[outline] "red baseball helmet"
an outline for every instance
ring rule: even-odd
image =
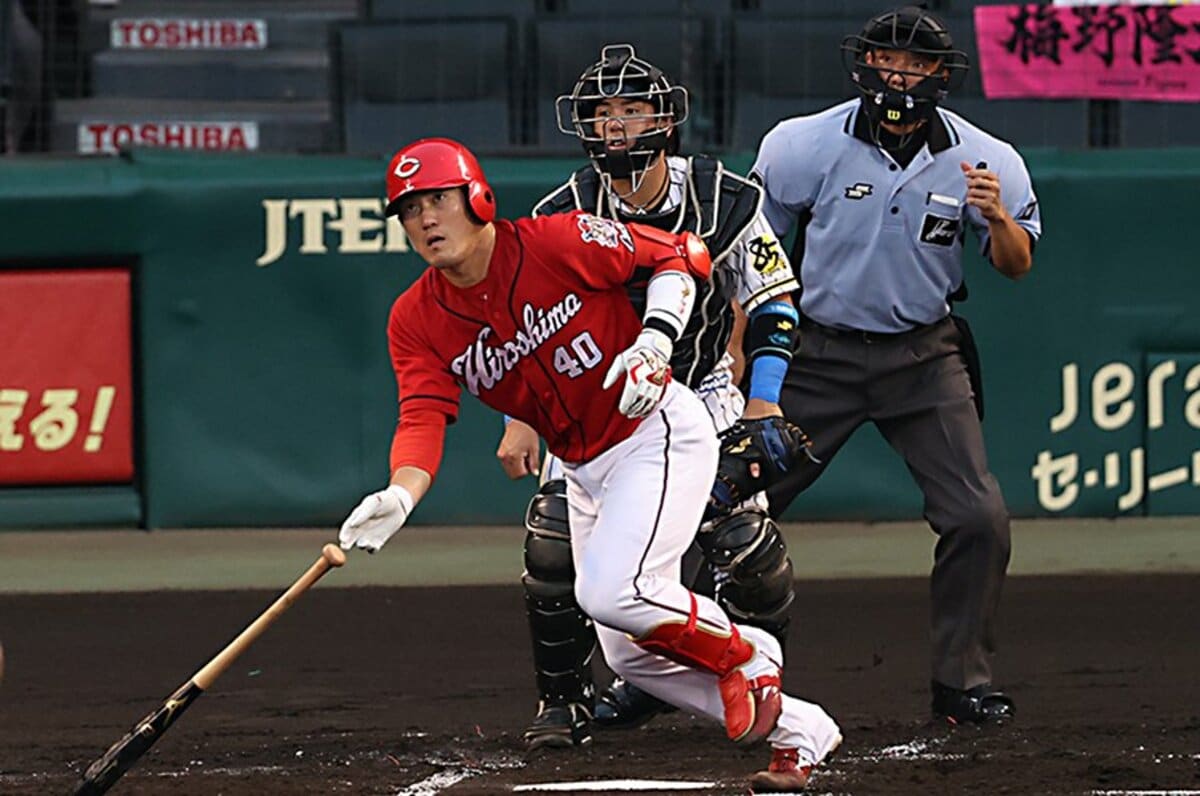
[[[483,224],[494,220],[496,205],[494,195],[476,158],[465,146],[453,140],[444,138],[425,138],[409,144],[397,152],[390,161],[386,178],[388,203],[385,209],[385,216],[397,215],[399,201],[406,195],[414,192],[466,186],[469,208]]]

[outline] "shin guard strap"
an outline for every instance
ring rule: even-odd
[[[742,639],[736,627],[731,625],[729,635],[708,629],[698,624],[698,610],[695,595],[691,595],[691,605],[687,622],[668,622],[659,625],[635,641],[642,648],[680,664],[722,676],[750,660],[753,655],[753,646]]]

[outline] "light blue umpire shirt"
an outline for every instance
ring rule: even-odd
[[[894,333],[937,322],[951,312],[947,297],[963,283],[963,249],[966,226],[974,228],[986,257],[989,246],[988,224],[977,209],[966,204],[967,185],[959,162],[983,163],[999,176],[1001,201],[1018,224],[1029,233],[1033,245],[1041,233],[1040,210],[1024,160],[1011,145],[990,135],[951,111],[939,108],[930,120],[927,142],[904,169],[886,151],[865,139],[867,121],[857,98],[816,114],[783,120],[764,136],[751,174],[765,186],[764,215],[781,238],[801,219],[806,219],[803,259],[795,265],[802,287],[800,312],[820,324],[843,329]]]

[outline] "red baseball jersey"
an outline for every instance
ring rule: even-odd
[[[485,280],[469,288],[456,288],[430,267],[393,305],[389,320],[389,345],[398,384],[401,411],[434,410],[455,420],[463,387],[488,406],[531,425],[546,440],[549,450],[568,463],[589,460],[631,435],[641,420],[626,418],[616,409],[624,378],[605,392],[600,386],[615,356],[631,346],[642,326],[623,285],[647,274],[648,267],[689,272],[685,258],[663,258],[663,247],[636,236],[623,224],[581,213],[496,222],[496,243]]]

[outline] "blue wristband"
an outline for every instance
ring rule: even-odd
[[[778,356],[767,354],[755,358],[751,364],[751,375],[749,393],[749,397],[759,399],[778,404],[784,379],[788,369],[788,361]]]

